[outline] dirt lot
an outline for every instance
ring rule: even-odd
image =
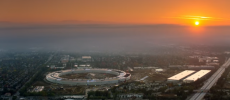
[[[60,77],[71,79],[80,78],[78,79],[86,78],[87,74],[88,73],[84,73],[80,74],[69,74],[61,76]]]
[[[182,71],[180,70],[175,70],[169,69],[165,71],[160,73],[156,73],[154,69],[142,69],[138,70],[134,70],[133,72],[130,72],[132,76],[131,77],[130,81],[140,80],[142,78],[146,76],[148,76],[148,78],[144,79],[149,82],[156,81],[163,81],[167,80],[167,78],[172,76]]]
[[[61,76],[61,77],[71,79],[88,79],[92,78],[97,79],[103,79],[107,77],[116,77],[116,75],[103,73],[81,73],[79,74],[69,74]]]

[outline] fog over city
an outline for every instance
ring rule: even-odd
[[[5,22],[4,24],[2,21],[0,31],[0,47],[4,48],[23,49],[36,47],[40,48],[53,49],[59,48],[68,50],[73,51],[109,51],[113,52],[118,51],[130,51],[147,50],[169,45],[185,45],[189,44],[202,45],[219,45],[223,46],[228,44],[230,42],[229,38],[230,34],[228,34],[229,30],[228,31],[229,26],[207,26],[203,28],[178,25],[168,24],[147,24],[143,25],[119,24],[97,24],[93,23],[79,24],[55,24],[18,24]]]

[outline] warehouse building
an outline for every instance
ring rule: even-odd
[[[177,81],[181,80],[186,77],[194,73],[196,71],[192,70],[186,70],[173,76],[167,79],[168,82],[179,82]]]
[[[155,69],[155,72],[159,73],[160,72],[164,72],[164,69],[158,68],[159,69]]]
[[[201,70],[192,75],[183,80],[183,82],[188,83],[194,82],[208,74],[208,73],[212,71],[210,70]]]
[[[84,62],[91,62],[92,61],[92,57],[90,56],[82,56],[81,60]]]

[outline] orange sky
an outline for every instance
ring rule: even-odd
[[[5,0],[0,2],[0,21],[4,21],[24,23],[52,23],[65,21],[69,20],[80,21],[93,21],[98,22],[121,23],[125,23],[148,24],[174,24],[189,25],[193,25],[196,20],[200,20],[200,25],[230,25],[230,15],[229,11],[230,7],[230,0]],[[207,19],[197,19],[197,15],[199,17],[208,17]]]

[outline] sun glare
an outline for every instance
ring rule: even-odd
[[[199,25],[199,21],[197,21],[196,20],[195,25]]]

